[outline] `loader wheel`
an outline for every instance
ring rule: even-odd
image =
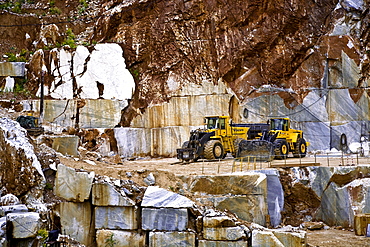
[[[182,145],[183,150],[184,148],[188,148],[189,144],[189,141],[185,141]]]
[[[207,159],[223,159],[224,155],[224,149],[221,142],[217,140],[212,140],[205,143],[204,152],[204,157]]]
[[[278,140],[275,147],[275,155],[276,159],[286,159],[288,155],[289,151],[289,148],[286,141],[284,140]]]
[[[242,138],[238,138],[234,140],[234,148],[235,152],[232,154],[235,159],[239,154],[239,145],[241,142],[241,141],[245,140]]]
[[[307,150],[306,142],[303,138],[299,138],[296,143],[295,146],[295,150],[293,155],[296,159],[297,158],[301,157],[302,158],[306,156]]]

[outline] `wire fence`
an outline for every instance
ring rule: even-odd
[[[209,160],[204,160],[194,163],[194,166],[200,168],[200,174],[222,174],[252,171],[273,168],[305,167],[314,166],[327,167],[350,166],[370,165],[370,156],[365,156],[358,154],[347,154],[343,152],[334,153],[330,153],[311,154],[305,157],[299,157],[297,158],[289,157],[285,159],[272,159],[266,160],[266,157],[260,156],[248,156],[231,159],[207,161]]]

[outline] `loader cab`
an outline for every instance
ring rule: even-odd
[[[214,132],[214,138],[218,138],[226,136],[229,133],[231,133],[230,126],[228,123],[230,119],[228,116],[207,116],[209,117],[205,117],[204,121],[206,130],[208,132]]]
[[[270,126],[270,130],[275,130],[288,131],[290,128],[289,124],[290,126],[289,119],[287,118],[276,118],[274,119],[270,119],[269,122]]]
[[[206,126],[206,129],[215,129],[218,123],[218,118],[214,117],[208,117],[204,119],[204,122]]]
[[[204,120],[205,126],[206,124],[206,129],[219,129],[223,130],[226,129],[226,123],[227,119],[226,118],[214,117],[206,117]]]

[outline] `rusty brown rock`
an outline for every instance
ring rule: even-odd
[[[41,49],[45,47],[46,46],[56,46],[58,42],[61,43],[62,41],[58,26],[56,24],[52,24],[50,25],[42,26],[40,32],[38,41],[35,44],[36,49]]]
[[[189,84],[199,85],[209,81],[216,85],[225,82],[240,102],[272,92],[259,92],[257,88],[268,84],[284,89],[293,89],[288,93],[279,93],[288,108],[293,108],[300,104],[311,89],[321,87],[326,67],[325,62],[334,69],[342,51],[360,67],[361,72],[357,87],[366,86],[370,72],[369,60],[366,55],[369,48],[369,7],[367,2],[358,8],[347,8],[343,2],[332,0],[310,2],[256,1],[227,0],[222,2],[194,0],[186,1],[137,1],[124,2],[113,0],[99,0],[94,2],[98,7],[91,11],[93,22],[89,19],[84,22],[78,21],[66,24],[62,22],[68,17],[77,15],[75,9],[79,4],[69,1],[67,3],[59,2],[55,5],[62,10],[60,16],[48,16],[43,19],[34,15],[3,12],[0,21],[4,26],[0,26],[0,56],[9,50],[11,46],[17,47],[17,53],[23,48],[34,50],[32,42],[45,38],[51,45],[59,39],[57,28],[64,39],[66,28],[71,28],[81,41],[94,42],[116,42],[122,46],[126,63],[136,82],[136,89],[129,105],[123,109],[120,125],[128,127],[133,120],[150,106],[167,102]],[[33,94],[38,91],[40,69],[36,65],[41,63],[39,54],[35,53],[29,66],[28,85]],[[53,52],[45,51],[45,63],[49,71],[45,76],[45,85],[49,86],[53,80],[50,63],[57,61]],[[347,25],[348,30],[342,34],[333,34],[336,25]],[[353,100],[357,101],[361,93],[353,89],[350,93]],[[26,11],[40,14],[40,10],[33,5]],[[177,85],[175,89],[169,85],[170,78],[176,78]],[[61,23],[56,25],[46,25],[41,31],[41,23]],[[20,23],[24,24],[12,28],[12,23]],[[46,9],[48,3],[44,2],[40,5]],[[30,38],[25,39],[25,33],[29,34]]]
[[[101,17],[98,22],[103,27],[95,31],[93,37],[101,41],[109,39],[118,41],[125,40],[124,53],[130,68],[138,72],[137,91],[130,106],[123,111],[121,126],[128,126],[128,122],[137,115],[137,109],[144,109],[151,103],[155,104],[168,101],[169,90],[166,80],[171,72],[176,73],[181,81],[180,89],[186,83],[200,84],[204,79],[211,81],[216,85],[221,77],[241,100],[261,95],[254,90],[264,84],[272,84],[282,88],[291,88],[298,93],[282,95],[287,107],[293,108],[300,103],[307,94],[303,89],[320,86],[324,66],[318,60],[324,61],[322,50],[316,44],[322,42],[330,42],[330,38],[324,38],[332,27],[332,21],[346,14],[341,10],[334,11],[337,1],[321,1],[314,4],[289,4],[280,1],[266,2],[225,1],[221,3],[194,0],[185,3],[181,1],[161,2],[135,2],[129,7],[133,11],[126,11],[126,7],[114,12],[107,4],[108,11],[114,15]],[[344,48],[347,37],[340,37],[338,41],[338,50],[348,51],[355,55],[355,48]]]
[[[0,121],[0,186],[4,193],[10,193],[19,196],[26,194],[31,188],[41,186],[45,179],[41,169],[41,166],[34,152],[34,148],[27,138],[27,133],[18,123],[7,118],[1,118]]]

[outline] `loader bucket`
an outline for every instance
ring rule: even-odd
[[[247,157],[249,156],[254,158],[255,157],[257,161],[270,161],[274,159],[274,147],[273,143],[265,140],[242,140],[239,144],[238,150],[237,157]]]

